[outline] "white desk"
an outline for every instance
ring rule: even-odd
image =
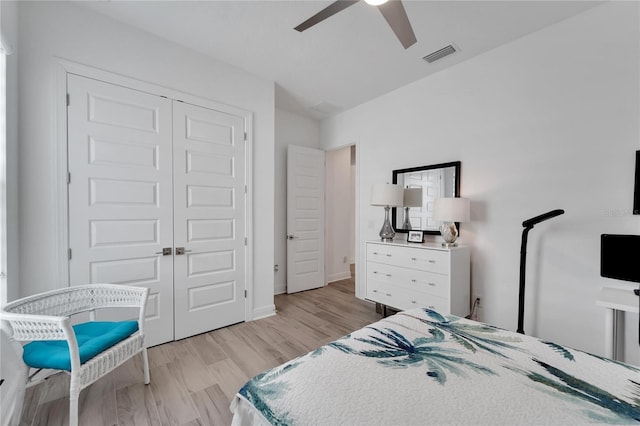
[[[638,298],[631,288],[623,288],[609,287],[605,286],[601,290],[598,296],[597,305],[607,308],[605,322],[605,356],[612,359],[617,359],[617,354],[618,324],[621,319],[619,313],[624,312],[640,313]]]

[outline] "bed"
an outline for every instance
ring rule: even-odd
[[[412,309],[386,318],[250,379],[240,390],[231,403],[234,425],[350,425],[473,424],[583,424],[587,423],[640,424],[640,368],[456,316],[446,316],[430,309]]]

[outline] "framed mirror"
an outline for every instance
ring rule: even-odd
[[[405,198],[406,207],[392,207],[392,223],[396,232],[405,233],[411,230],[420,230],[429,235],[439,235],[439,222],[432,219],[434,200],[438,197],[460,197],[460,177],[461,161],[403,169],[393,170],[393,183],[415,190],[405,193],[409,196]]]

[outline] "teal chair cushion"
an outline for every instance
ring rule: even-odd
[[[138,321],[122,321],[118,322],[89,322],[78,324],[73,326],[79,348],[80,362],[82,364],[136,332],[138,328]],[[35,341],[23,346],[23,360],[30,367],[64,370],[71,371],[71,365],[68,345],[66,340],[52,340],[48,341]]]

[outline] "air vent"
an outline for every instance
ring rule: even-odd
[[[456,49],[451,45],[449,45],[445,47],[427,55],[427,56],[423,57],[423,59],[429,63],[432,63],[444,57],[454,53],[456,52]]]

